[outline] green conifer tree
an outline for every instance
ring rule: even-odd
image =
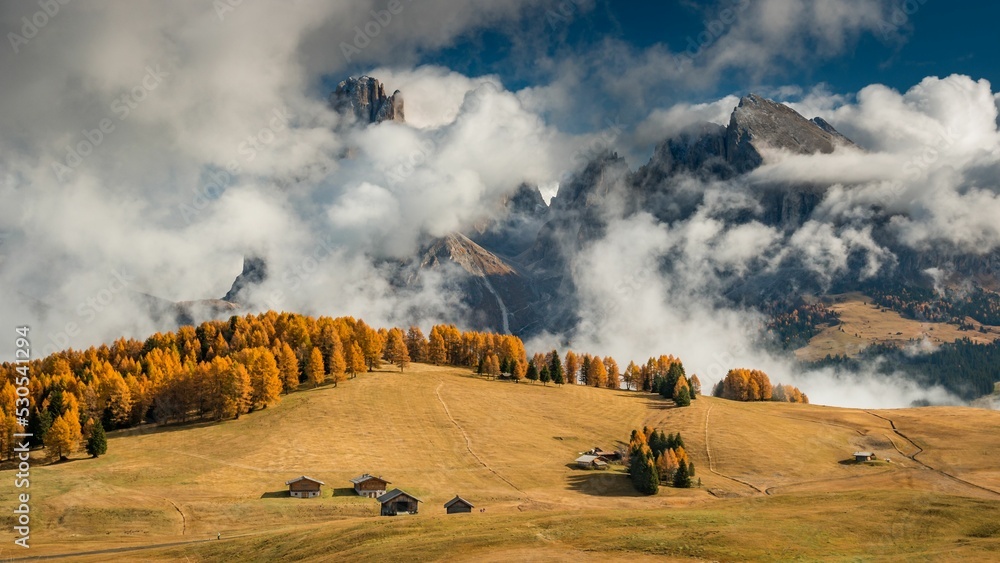
[[[690,488],[691,484],[690,476],[688,471],[687,464],[681,463],[674,475],[673,484],[674,488]]]
[[[94,425],[86,444],[86,450],[91,456],[95,458],[106,453],[107,451],[107,443],[105,431],[100,421],[97,421]]]

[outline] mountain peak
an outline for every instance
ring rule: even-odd
[[[421,268],[433,267],[443,263],[452,262],[459,265],[468,273],[477,277],[483,277],[488,275],[499,276],[513,274],[514,270],[501,259],[480,246],[461,233],[451,233],[434,241],[424,254],[421,263]]]
[[[752,93],[742,98],[732,114],[726,137],[726,154],[738,172],[747,172],[762,164],[761,150],[768,148],[783,150],[798,154],[832,153],[837,146],[852,143],[823,120],[815,121],[808,120],[790,107]]]
[[[351,77],[339,83],[336,89],[330,96],[330,102],[336,111],[345,114],[353,113],[361,123],[378,123],[385,121],[405,122],[402,93],[398,90],[394,91],[392,95],[386,95],[384,84],[375,78],[365,75],[358,77]]]

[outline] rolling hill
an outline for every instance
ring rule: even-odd
[[[877,305],[873,299],[860,293],[853,293],[828,296],[823,300],[838,317],[840,322],[835,326],[824,327],[819,333],[812,337],[807,345],[796,350],[795,354],[798,359],[806,361],[821,360],[828,355],[855,356],[871,344],[891,344],[902,346],[923,342],[932,347],[962,339],[981,344],[992,342],[1000,338],[1000,329],[968,318],[963,320],[973,329],[964,330],[956,324],[908,319],[899,313]]]
[[[32,467],[32,551],[3,547],[0,557],[75,554],[74,560],[106,561],[113,556],[158,561],[384,560],[391,557],[445,560],[589,560],[689,558],[721,560],[874,557],[891,560],[997,558],[1000,546],[1000,473],[994,457],[1000,442],[1000,412],[965,408],[934,408],[868,411],[796,404],[738,403],[703,396],[683,410],[650,394],[572,386],[560,387],[483,380],[465,370],[416,364],[404,373],[386,371],[364,374],[343,384],[293,393],[276,406],[227,422],[126,430],[110,434],[108,455]],[[613,447],[643,424],[682,433],[702,486],[685,490],[664,488],[652,498],[636,494],[624,473],[573,470],[572,459],[593,446]],[[354,496],[347,479],[365,472],[380,475],[423,501],[418,515],[383,518],[374,500]],[[284,481],[305,474],[327,483],[320,499],[288,499]],[[473,514],[445,515],[442,505],[457,493],[475,503]],[[871,449],[884,461],[860,466],[847,461],[858,449]],[[13,489],[0,489],[0,505],[13,504]]]

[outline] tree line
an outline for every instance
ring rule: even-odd
[[[798,403],[809,403],[808,396],[804,394],[796,387],[782,384],[772,385],[768,376],[763,371],[738,368],[729,371],[724,379],[720,380],[713,389],[713,396],[738,401],[772,401]]]
[[[233,316],[227,321],[210,321],[152,335],[144,341],[121,338],[108,345],[79,350],[67,349],[29,363],[31,411],[27,431],[33,434],[32,446],[46,446],[54,457],[63,458],[78,450],[86,438],[89,453],[96,456],[106,451],[105,430],[133,427],[145,423],[166,423],[233,418],[268,407],[280,401],[280,396],[304,387],[335,385],[388,363],[402,371],[413,361],[473,365],[487,355],[498,355],[508,362],[527,364],[523,343],[514,336],[460,331],[453,326],[435,326],[427,340],[419,327],[376,329],[353,317],[314,317],[273,311],[257,315]],[[14,414],[17,397],[15,385],[16,364],[4,363],[0,365],[0,459],[13,456],[14,434],[20,431]]]
[[[256,315],[235,316],[154,334],[143,340],[120,338],[112,343],[81,350],[64,350],[31,362],[30,400],[33,406],[27,431],[33,434],[32,446],[47,446],[55,457],[64,457],[78,450],[85,439],[93,456],[106,451],[105,431],[152,423],[162,424],[234,418],[274,405],[285,394],[322,385],[335,386],[362,373],[390,365],[402,371],[412,362],[468,367],[492,377],[560,385],[569,384],[656,392],[684,407],[701,392],[697,376],[686,376],[680,359],[670,355],[652,357],[640,365],[630,361],[622,372],[615,358],[568,351],[561,357],[557,350],[528,356],[523,342],[516,336],[474,331],[462,331],[453,325],[433,325],[427,338],[419,327],[376,329],[355,317],[315,317],[270,311]],[[13,456],[14,434],[19,431],[15,414],[15,364],[4,363],[0,365],[0,458]]]

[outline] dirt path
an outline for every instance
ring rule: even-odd
[[[760,493],[769,494],[766,490],[760,488],[748,482],[722,473],[716,470],[711,452],[709,437],[709,418],[713,405],[710,405],[706,412],[705,421],[705,449],[709,464],[709,470],[714,474],[724,478],[746,486]]]
[[[895,433],[908,442],[919,451],[911,455],[902,454],[909,459],[920,465],[926,469],[933,471],[947,478],[959,483],[1000,496],[1000,492],[965,480],[939,469],[933,467],[916,458],[918,455],[924,452],[924,449],[917,444],[910,438],[901,432],[896,426],[893,420],[889,418],[870,411],[864,411],[873,416],[888,422]]]
[[[182,518],[182,535],[186,535],[186,516],[177,504],[173,501],[169,499],[164,497],[164,501],[165,500],[170,503],[181,516]]]
[[[499,479],[523,495],[527,500],[531,500],[527,493],[521,489],[486,463],[472,448],[471,443],[471,439],[465,430],[455,419],[450,412],[447,405],[440,394],[440,390],[445,382],[440,382],[435,390],[436,397],[443,408],[448,418],[462,434],[468,451],[480,464]]]

